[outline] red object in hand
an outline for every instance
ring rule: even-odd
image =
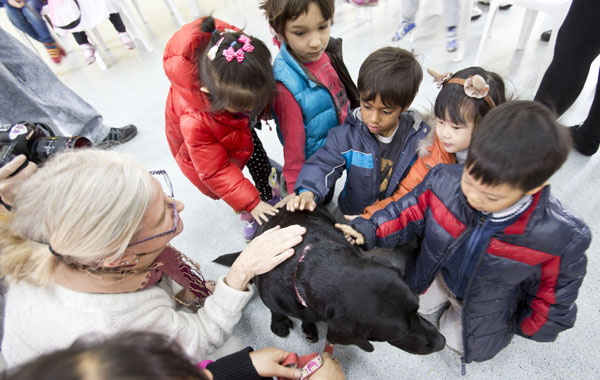
[[[282,364],[282,365],[287,366],[294,368],[301,368],[301,380],[307,379],[316,371],[323,365],[323,361],[319,353],[314,353],[306,355],[300,357],[295,353],[290,353]],[[283,378],[279,377],[278,380],[295,380],[291,379]]]

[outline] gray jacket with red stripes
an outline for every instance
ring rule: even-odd
[[[587,260],[585,252],[591,242],[591,233],[585,223],[565,210],[558,200],[551,196],[548,185],[534,195],[531,206],[512,224],[492,236],[484,252],[477,256],[477,262],[469,280],[463,303],[462,323],[463,327],[464,362],[489,360],[508,345],[515,333],[529,339],[542,342],[554,341],[559,333],[573,326],[577,309],[575,303],[579,288],[585,275]],[[421,294],[429,287],[439,270],[474,229],[482,213],[469,206],[460,188],[463,165],[437,165],[413,191],[375,214],[368,220],[358,218],[351,222],[352,226],[364,235],[366,248],[391,247],[407,243],[417,236],[423,238],[420,252],[412,261],[406,271],[406,280],[411,289]]]

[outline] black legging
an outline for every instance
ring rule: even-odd
[[[265,150],[254,128],[252,126],[251,131],[254,147],[253,153],[246,165],[248,168],[251,176],[260,194],[260,199],[263,201],[267,201],[272,199],[272,189],[268,181],[271,170],[271,165]]]
[[[553,60],[545,74],[534,99],[545,104],[556,111],[558,115],[563,114],[575,101],[583,88],[590,69],[591,64],[600,53],[600,6],[597,0],[574,0],[564,22],[558,32]],[[594,99],[589,113],[580,130],[583,134],[592,138],[600,138],[600,83],[596,88]]]
[[[126,28],[121,17],[119,13],[113,13],[109,15],[109,19],[118,33],[126,32]],[[78,45],[89,44],[89,41],[87,35],[83,30],[79,32],[74,32],[72,33]]]

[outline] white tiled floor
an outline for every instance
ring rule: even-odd
[[[99,27],[114,59],[107,71],[100,71],[96,65],[86,66],[79,50],[71,39],[67,39],[69,55],[60,66],[49,64],[61,79],[102,113],[108,125],[117,126],[133,123],[140,129],[139,136],[129,143],[116,149],[134,155],[150,169],[167,169],[172,177],[177,197],[187,204],[183,214],[187,229],[173,243],[202,264],[205,275],[211,278],[224,274],[226,269],[209,262],[216,256],[244,248],[241,236],[242,223],[224,202],[210,200],[193,187],[179,171],[169,152],[164,135],[164,105],[169,84],[162,70],[162,51],[168,39],[179,28],[161,0],[139,0],[148,22],[145,30],[155,49],[150,53],[140,47],[133,51],[125,51],[108,21]],[[600,368],[597,362],[600,338],[597,322],[600,305],[600,264],[596,255],[600,246],[595,239],[588,253],[588,272],[578,299],[579,315],[574,328],[562,334],[555,343],[539,344],[518,337],[492,361],[467,365],[467,379],[535,379],[598,378]],[[377,343],[374,353],[366,353],[355,347],[337,346],[336,353],[349,379],[388,379],[411,378],[445,379],[460,377],[460,359],[449,350],[423,357],[411,355],[386,344]],[[484,67],[498,72],[505,77],[516,98],[531,99],[535,91],[534,86],[546,45],[538,37],[548,24],[541,16],[524,51],[514,51],[524,10],[514,8],[498,13],[491,42],[484,56]],[[346,63],[355,80],[362,60],[373,50],[388,45],[398,23],[399,1],[383,0],[372,11],[371,19],[360,18],[364,12],[338,0],[332,35],[344,38],[344,53]],[[568,207],[587,221],[595,238],[600,230],[600,203],[597,191],[600,186],[600,154],[587,158],[573,152],[564,166],[552,179],[553,192]],[[413,48],[423,66],[443,71],[454,71],[472,64],[487,12],[486,6],[482,18],[471,23],[465,60],[455,63],[445,51],[445,33],[442,18],[431,9],[438,8],[434,0],[423,0],[422,12],[430,13],[417,29],[419,35],[413,44],[401,43],[402,47]],[[276,346],[303,353],[321,350],[324,342],[309,344],[302,338],[298,323],[287,339],[278,338],[269,331],[270,313],[257,297],[249,305],[235,332],[248,344],[257,347]],[[267,41],[271,40],[269,30],[255,0],[203,0],[198,3],[203,14],[210,14],[247,29],[248,33]],[[568,125],[583,121],[591,102],[598,65],[579,101],[562,119]],[[424,111],[429,110],[438,92],[427,77],[413,106]],[[269,155],[282,162],[282,149],[273,131],[264,129],[260,134]],[[188,22],[192,20],[186,0],[174,0]],[[3,14],[0,19],[0,24],[12,33]]]

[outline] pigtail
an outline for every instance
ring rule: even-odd
[[[9,281],[14,282],[25,281],[37,286],[44,286],[50,283],[54,274],[59,258],[51,253],[48,245],[33,241],[12,233],[8,228],[4,227],[0,229],[0,277],[8,277]]]
[[[215,19],[211,16],[209,16],[205,18],[205,19],[201,24],[201,30],[206,33],[213,33],[216,29]]]

